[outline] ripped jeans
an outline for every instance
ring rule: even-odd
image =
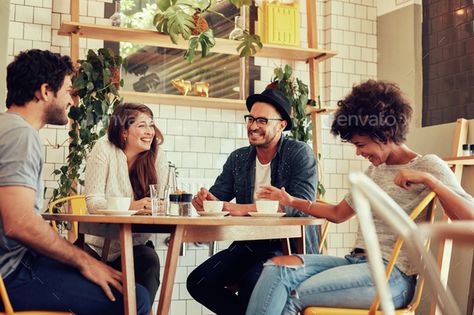
[[[279,314],[294,315],[302,311],[309,306],[318,306],[348,308],[369,308],[376,293],[366,256],[346,255],[345,258],[321,255],[298,255],[304,262],[300,265],[285,266],[276,264],[270,260],[265,263],[263,271],[253,291],[247,310],[245,315],[275,315]],[[411,300],[415,290],[416,282],[416,276],[407,276],[395,266],[390,277],[389,284],[395,307],[400,308],[406,306]]]

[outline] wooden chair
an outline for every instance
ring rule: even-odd
[[[0,293],[1,297],[4,307],[4,312],[0,312],[1,315],[5,314],[6,315],[20,314],[25,315],[62,315],[71,314],[73,313],[67,312],[63,312],[41,311],[22,311],[16,312],[14,311],[10,300],[7,293],[5,285],[3,281],[3,279],[0,275]]]
[[[61,198],[51,202],[48,208],[48,212],[52,214],[54,209],[58,207],[63,206],[67,201],[68,205],[68,213],[73,214],[84,214],[88,213],[85,195],[75,195]],[[78,223],[73,221],[71,229],[68,233],[68,240],[72,243],[78,241],[78,245],[83,249],[84,243],[83,235],[78,233]],[[105,262],[107,259],[111,241],[109,238],[105,238],[102,250],[102,254],[101,261]],[[58,231],[57,223],[53,220],[51,222],[54,229]]]
[[[416,218],[427,208],[427,220],[433,223],[436,203],[436,195],[433,193],[428,194],[415,208],[408,217],[393,200],[374,183],[363,174],[351,174],[350,179],[353,186],[353,194],[360,222],[363,227],[362,231],[367,244],[369,262],[374,279],[380,298],[376,297],[371,305],[370,309],[356,309],[321,307],[307,307],[302,314],[307,315],[353,315],[382,314],[413,315],[420,302],[424,283],[424,277],[419,277],[417,288],[415,295],[411,303],[406,307],[402,309],[394,310],[391,295],[386,283],[389,277],[397,259],[402,245],[407,237],[406,232],[399,237],[394,246],[391,257],[384,271],[381,255],[370,211],[370,205],[373,208],[385,213],[400,213],[406,217],[403,225],[399,222],[397,222],[399,229],[404,229],[408,231],[407,224],[414,232],[416,229],[416,224],[412,221]],[[380,303],[381,299],[384,311],[377,310]],[[425,251],[429,243],[420,245]],[[454,309],[449,314],[458,314]],[[411,241],[414,235],[409,235]],[[448,297],[444,302],[450,298]]]

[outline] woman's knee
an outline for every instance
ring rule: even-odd
[[[271,258],[271,260],[274,264],[278,265],[287,266],[298,265],[302,265],[303,263],[302,259],[298,256],[292,255],[288,255],[286,256],[278,256]]]

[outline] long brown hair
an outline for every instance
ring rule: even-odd
[[[157,184],[157,174],[155,164],[159,147],[164,140],[161,132],[154,124],[155,136],[151,144],[150,150],[145,151],[140,153],[129,171],[129,176],[133,191],[135,201],[143,198],[149,196],[149,184]],[[131,124],[135,122],[137,116],[141,113],[148,114],[153,120],[153,114],[149,107],[143,104],[133,103],[126,103],[117,106],[111,116],[108,128],[108,137],[109,141],[124,151],[126,144],[123,134],[124,130],[128,130]]]

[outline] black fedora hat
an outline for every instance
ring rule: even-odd
[[[260,94],[254,94],[248,97],[246,101],[246,105],[249,112],[253,106],[255,102],[260,102],[267,103],[273,105],[287,123],[285,130],[291,130],[292,126],[291,113],[291,105],[287,97],[279,90],[275,88],[267,88]]]

